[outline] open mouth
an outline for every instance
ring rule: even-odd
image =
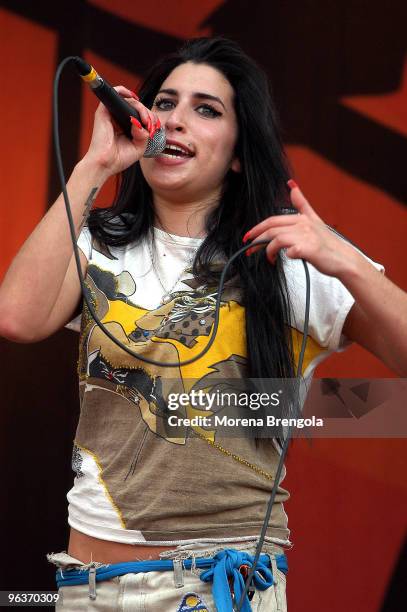
[[[180,146],[171,144],[167,144],[164,150],[161,154],[162,157],[173,158],[185,158],[192,157],[195,155],[186,149],[185,149]]]

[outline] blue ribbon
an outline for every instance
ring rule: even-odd
[[[245,581],[239,569],[243,564],[251,568],[255,557],[244,552],[240,552],[233,549],[226,549],[217,553],[213,559],[213,564],[211,568],[201,573],[200,579],[205,582],[213,582],[212,591],[215,602],[218,610],[224,612],[233,612],[233,603],[228,581],[229,576],[233,579],[233,589],[236,603],[240,602],[241,597],[245,587]],[[270,559],[268,555],[261,555],[257,564],[252,583],[256,589],[263,591],[267,589],[274,584],[272,572],[267,565],[270,565]],[[251,607],[250,602],[246,593],[246,595],[240,612],[251,612]],[[280,557],[286,557],[283,555],[279,555],[280,559],[279,568],[287,571],[287,566]]]
[[[228,579],[232,577],[235,601],[239,602],[245,587],[245,581],[239,569],[242,565],[252,567],[254,559],[252,555],[232,549],[224,549],[216,554],[213,558],[199,558],[195,560],[194,567],[206,569],[200,574],[200,579],[204,582],[212,582],[212,593],[218,612],[233,612],[233,604]],[[173,560],[156,560],[154,561],[130,562],[113,564],[97,568],[95,576],[96,583],[129,573],[143,573],[151,571],[169,571],[174,569]],[[264,553],[259,559],[252,581],[255,588],[262,591],[267,589],[274,584],[273,576],[270,567],[270,557]],[[89,583],[89,570],[67,569],[56,571],[56,580],[58,588],[64,586],[71,586]],[[276,555],[276,563],[278,568],[285,573],[288,571],[287,560],[284,554]],[[246,594],[241,612],[251,612],[250,602]],[[187,559],[182,562],[185,569],[190,569],[193,564],[192,559]]]

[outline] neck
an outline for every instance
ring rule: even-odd
[[[167,232],[175,235],[195,238],[204,237],[206,230],[206,220],[208,213],[216,207],[219,201],[219,196],[208,197],[205,201],[190,201],[186,202],[172,201],[162,197],[154,193],[155,226]]]

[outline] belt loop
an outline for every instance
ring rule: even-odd
[[[90,567],[88,576],[89,582],[89,598],[92,600],[96,600],[96,568],[97,567],[94,566]]]
[[[175,559],[173,560],[174,572],[174,582],[175,588],[180,588],[184,586],[184,568],[182,559]]]
[[[277,565],[276,558],[275,554],[269,554],[270,559],[271,563],[273,579],[273,587],[275,591],[275,594],[277,606],[277,612],[279,612],[283,611],[283,606],[280,595],[278,584],[279,579],[277,573]]]

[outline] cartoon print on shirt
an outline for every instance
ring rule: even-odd
[[[89,295],[93,300],[98,316],[114,336],[135,352],[165,363],[183,361],[189,358],[191,349],[197,354],[203,349],[212,330],[216,303],[216,294],[207,287],[202,288],[194,279],[184,281],[194,290],[175,292],[170,302],[150,311],[140,307],[130,300],[136,285],[127,270],[116,276],[92,264],[88,268],[87,284]],[[207,365],[203,368],[169,368],[142,363],[117,347],[91,319],[82,334],[82,378],[103,379],[103,386],[107,385],[138,407],[145,423],[152,432],[175,444],[185,444],[187,432],[184,428],[176,428],[176,434],[168,424],[168,409],[164,398],[170,393],[184,393],[202,376],[212,371],[212,363],[206,359]],[[177,409],[177,416],[190,418],[200,414],[210,416],[210,412],[189,406]],[[233,364],[240,369],[245,366],[245,358],[241,357],[240,362]],[[225,297],[232,297],[233,288],[226,287]],[[231,308],[230,304],[223,300],[221,308]],[[198,428],[200,433],[205,433],[204,428]],[[87,362],[86,372],[83,366]]]

